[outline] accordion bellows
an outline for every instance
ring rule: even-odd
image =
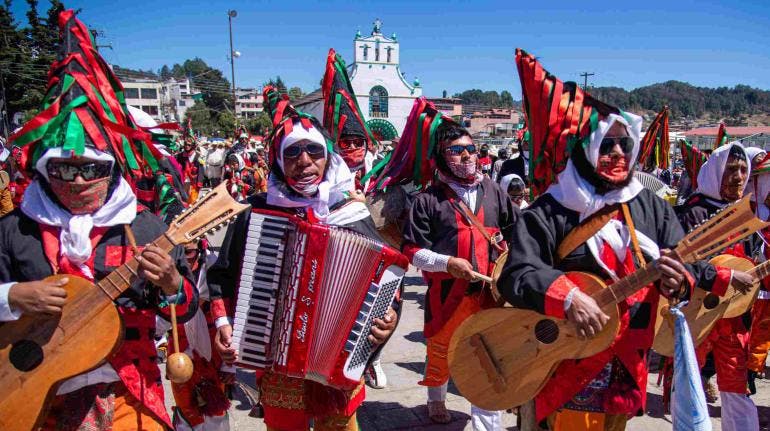
[[[298,217],[267,210],[252,210],[246,242],[246,249],[240,277],[232,342],[239,353],[239,366],[260,370],[268,370],[293,377],[303,378],[341,389],[351,389],[358,384],[368,361],[375,348],[367,339],[374,318],[382,318],[396,295],[408,264],[407,259],[395,249],[346,229],[306,222]]]

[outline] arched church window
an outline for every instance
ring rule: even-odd
[[[370,98],[369,103],[369,116],[372,118],[388,118],[388,94],[386,89],[381,86],[376,86],[371,89],[369,94]]]

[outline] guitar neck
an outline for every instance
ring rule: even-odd
[[[119,297],[125,290],[129,288],[138,277],[138,273],[139,263],[135,255],[127,262],[113,271],[95,284],[113,301]],[[175,245],[165,234],[150,243],[160,248],[166,252],[170,252]]]
[[[602,308],[610,304],[617,304],[632,295],[645,286],[656,281],[660,278],[661,274],[656,266],[655,262],[650,262],[640,269],[599,291],[593,297],[597,303]]]
[[[758,265],[753,268],[748,272],[755,280],[760,281],[766,277],[770,276],[770,259]]]

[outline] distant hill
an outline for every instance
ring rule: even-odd
[[[703,118],[704,117],[736,119],[761,114],[770,114],[770,91],[761,90],[744,85],[738,85],[732,88],[724,87],[715,88],[697,87],[687,83],[673,80],[634,89],[630,91],[617,87],[591,87],[587,91],[600,100],[630,111],[639,111],[643,110],[658,111],[665,105],[669,105],[673,117]]]

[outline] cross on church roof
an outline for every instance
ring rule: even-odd
[[[380,19],[378,17],[374,22],[374,27],[372,31],[372,35],[379,34],[381,34],[381,29],[382,23]]]

